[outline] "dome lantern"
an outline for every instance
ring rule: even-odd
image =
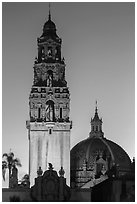
[[[91,132],[89,133],[89,137],[103,137],[104,135],[104,133],[102,131],[102,118],[100,119],[98,115],[97,101],[96,100],[95,114],[93,120],[91,117]]]
[[[50,4],[49,5],[49,12],[48,19],[45,23],[43,27],[43,32],[41,37],[48,37],[49,39],[49,37],[53,39],[59,39],[59,38],[56,33],[56,25],[55,24],[51,19]]]

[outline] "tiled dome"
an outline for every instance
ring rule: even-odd
[[[48,32],[50,30],[51,32],[51,30],[55,32],[56,31],[56,27],[54,22],[53,21],[52,22],[50,18],[44,25],[43,30],[43,32]]]
[[[108,165],[110,169],[115,163],[119,168],[121,170],[126,170],[130,169],[131,165],[131,161],[128,155],[124,150],[124,149],[117,144],[103,137],[90,137],[85,140],[82,141],[73,147],[71,151],[71,170],[81,169],[83,167],[83,163],[86,159],[87,164],[87,168],[90,168],[93,164],[98,157],[99,159],[100,155],[103,159],[108,161]]]

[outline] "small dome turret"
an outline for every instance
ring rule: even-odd
[[[94,117],[92,121],[99,121],[100,120],[98,114],[98,110],[96,106],[95,113]]]
[[[94,118],[92,119],[91,117],[91,132],[89,134],[90,137],[103,137],[104,135],[104,133],[102,131],[102,119],[99,118],[98,113],[97,102],[96,100],[96,105]]]
[[[54,22],[49,19],[44,25],[43,28],[43,34],[57,33],[56,32],[56,27]]]
[[[51,15],[49,10],[49,16],[48,21],[44,24],[43,28],[43,32],[42,36],[57,36],[56,33],[56,27],[55,23],[51,20]]]

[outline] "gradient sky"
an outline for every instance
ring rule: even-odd
[[[135,93],[135,79],[134,75],[135,69],[134,55],[135,37],[134,25],[135,21],[134,16],[134,3],[130,2],[100,3],[99,2],[77,3],[72,2],[66,3],[51,3],[51,11],[52,19],[56,25],[57,29],[57,34],[63,39],[62,50],[62,56],[64,56],[66,65],[66,77],[71,95],[71,102],[70,117],[73,122],[73,127],[71,133],[71,147],[82,140],[88,137],[90,130],[90,119],[94,116],[95,108],[95,101],[98,100],[98,108],[99,116],[103,118],[103,129],[105,137],[115,142],[124,148],[131,158],[135,155]],[[29,118],[29,95],[33,81],[33,67],[35,56],[37,56],[37,45],[36,40],[42,33],[42,28],[48,17],[48,3],[3,3],[2,20],[2,39],[3,43],[2,48],[2,58],[3,62],[2,77],[3,82],[2,91],[2,118],[2,153],[9,152],[10,148],[21,161],[23,166],[19,168],[20,178],[26,173],[28,173],[28,159],[29,155],[28,142],[28,133],[26,127],[26,122]]]

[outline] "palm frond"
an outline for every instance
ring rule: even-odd
[[[7,162],[6,161],[2,161],[2,169],[6,169],[7,167]]]
[[[2,175],[4,182],[5,180],[6,169],[4,167],[2,170]]]
[[[6,153],[4,153],[2,157],[8,157],[8,154]]]
[[[20,167],[22,166],[20,160],[17,158],[16,157],[13,161],[14,165],[16,165]]]
[[[9,155],[10,156],[13,158],[14,157],[14,153],[12,152],[10,152]]]
[[[8,153],[4,153],[3,156],[4,158],[5,156],[5,162],[7,162],[7,166],[9,169],[10,171],[13,166],[17,166],[21,167],[22,166],[20,160],[17,158],[14,159],[14,153],[12,152]],[[4,167],[4,162],[3,164],[3,169]]]
[[[5,180],[6,168],[8,167],[7,164],[7,162],[6,161],[2,161],[2,175],[4,182]]]

